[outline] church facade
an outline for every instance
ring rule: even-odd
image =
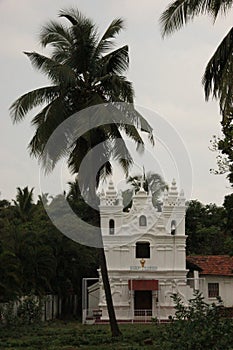
[[[123,212],[123,202],[121,194],[115,190],[113,182],[109,182],[108,189],[100,194],[100,212],[102,233],[115,312],[118,320],[135,320],[155,317],[159,319],[166,319],[174,313],[174,306],[171,297],[172,293],[179,293],[185,301],[193,297],[194,283],[188,283],[186,266],[185,205],[185,200],[183,191],[178,192],[174,179],[170,189],[164,193],[163,204],[161,212],[154,208],[151,194],[144,191],[142,183],[140,190],[133,196],[132,207],[128,212]],[[98,283],[89,288],[89,308],[101,309],[101,320],[107,320],[108,316],[104,289],[100,271]]]

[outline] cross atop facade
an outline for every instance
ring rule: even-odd
[[[145,169],[143,165],[142,177],[141,175],[140,186],[140,190],[143,190],[144,192],[144,185],[146,181],[145,180]]]

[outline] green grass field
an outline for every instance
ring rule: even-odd
[[[224,326],[219,329],[212,329],[210,324],[207,328],[191,323],[186,323],[170,324],[135,324],[121,325],[122,336],[116,339],[111,338],[109,326],[105,325],[82,325],[77,322],[67,322],[57,321],[34,326],[24,326],[12,327],[0,326],[0,350],[78,350],[82,349],[91,350],[104,350],[108,349],[117,350],[175,350],[232,350],[233,338],[233,324],[231,323],[229,328]]]
[[[29,326],[10,328],[0,328],[0,350],[72,350],[85,349],[92,350],[96,349],[101,350],[112,349],[121,350],[131,350],[162,349],[159,345],[159,340],[161,332],[163,332],[164,326],[158,326],[154,324],[146,325],[147,324],[137,325],[122,325],[121,330],[123,334],[119,339],[112,339],[108,325],[91,326],[83,325],[77,322],[70,322],[66,324],[63,322],[53,322],[49,323],[44,323],[39,326]],[[146,344],[147,340],[150,344]],[[153,341],[153,346],[150,345]]]

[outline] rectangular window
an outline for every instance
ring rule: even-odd
[[[136,245],[136,258],[150,258],[150,243],[148,242],[137,242]]]
[[[219,295],[219,283],[208,283],[208,297],[211,298],[218,297]]]

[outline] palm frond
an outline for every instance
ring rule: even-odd
[[[104,41],[113,38],[115,38],[118,33],[122,30],[124,29],[124,20],[121,18],[117,18],[113,20],[105,32],[100,41]]]
[[[190,20],[189,15],[190,10],[189,9],[190,1],[188,0],[176,0],[170,4],[162,14],[160,18],[160,22],[162,29],[162,36],[168,35],[175,31],[179,29],[184,25]],[[196,0],[193,1],[196,2]]]
[[[176,0],[171,3],[165,10],[162,14],[160,18],[160,22],[162,29],[162,36],[164,37],[167,35],[171,34],[175,31],[180,29],[183,26],[198,16],[208,14],[215,20],[220,12],[225,13],[231,8],[233,4],[233,0],[225,0],[221,1],[217,0]]]
[[[12,119],[14,123],[21,121],[30,110],[42,104],[51,102],[53,100],[59,95],[59,90],[58,86],[46,86],[48,87],[43,87],[29,92],[23,95],[16,100],[10,107],[10,114]]]
[[[111,145],[111,157],[119,163],[123,170],[127,177],[129,169],[133,162],[133,160],[128,149],[122,136],[117,127],[113,125],[113,126],[115,130],[115,135],[118,135],[114,139]]]
[[[68,50],[61,48],[56,47],[55,49],[54,47],[52,54],[51,53],[51,58],[56,61],[57,61],[62,64],[67,64],[65,63],[69,62],[70,58],[70,54],[69,50]]]
[[[79,10],[75,8],[70,8],[68,9],[63,9],[59,11],[59,17],[63,17],[69,20],[70,22],[73,26],[79,24],[77,23],[82,23],[86,21],[88,19],[84,16],[83,16]]]
[[[43,72],[53,83],[58,84],[59,84],[64,87],[71,86],[75,86],[76,82],[76,77],[75,73],[68,65],[62,64],[52,59],[42,55],[35,52],[25,52],[25,53],[29,58],[33,66],[37,69]]]
[[[231,0],[220,0],[222,1],[216,0],[212,0],[211,2],[210,0],[209,9],[210,9],[209,11],[215,21],[219,13],[224,14],[224,15],[230,10],[233,5],[233,1]]]
[[[71,22],[72,26],[70,27],[70,31],[74,48],[72,54],[70,62],[71,66],[74,67],[76,61],[76,67],[79,67],[79,72],[84,72],[89,65],[87,64],[86,60],[90,61],[92,57],[96,47],[97,41],[96,34],[97,36],[96,28],[92,20],[83,15],[75,8],[69,9],[60,10],[59,17],[63,17],[67,19]],[[84,67],[86,68],[81,68],[80,66]],[[83,63],[86,62],[86,64]]]
[[[233,29],[232,27],[220,44],[208,63],[202,80],[204,87],[206,100],[208,100],[211,94],[215,98],[220,99],[220,109],[223,114],[232,108],[233,104],[233,86],[232,82],[233,70]]]
[[[122,102],[133,103],[134,93],[133,86],[132,88],[132,83],[127,80],[124,76],[112,75],[110,78],[110,82],[112,85],[112,89],[113,91],[111,100],[113,101],[111,102],[117,101]]]
[[[58,126],[67,118],[68,114],[64,106],[63,102],[63,98],[61,96],[47,105],[32,119],[31,124],[36,127],[36,131],[28,146],[29,151],[31,156],[34,156],[40,158],[49,139],[51,134],[55,131]],[[56,142],[59,147],[62,136],[61,139]],[[53,118],[56,112],[56,117],[54,120]]]
[[[101,70],[99,74],[101,75],[99,76],[104,76],[111,73],[114,74],[121,74],[125,72],[128,69],[129,61],[128,47],[126,44],[125,46],[119,48],[119,49],[115,50],[104,56],[99,60],[99,66]]]
[[[32,118],[31,122],[32,126],[34,126],[36,128],[40,126],[45,122],[48,109],[50,108],[52,102],[48,104],[41,110],[41,111]]]
[[[98,188],[100,180],[104,181],[108,176],[112,175],[112,166],[110,162],[111,161],[108,161],[102,165],[99,170],[97,174],[97,185],[96,187]]]
[[[115,18],[111,23],[99,41],[95,51],[95,56],[97,57],[107,51],[113,47],[114,43],[111,39],[115,38],[118,33],[123,29],[124,29],[124,20],[121,18]]]
[[[80,137],[76,140],[75,145],[72,151],[69,156],[68,162],[68,166],[72,174],[78,173],[79,172],[79,168],[82,161],[87,153],[89,148],[88,143],[88,142],[84,136]]]
[[[122,128],[125,132],[127,136],[128,136],[135,142],[137,146],[137,150],[141,152],[145,151],[144,150],[144,143],[138,131],[134,125],[128,124],[123,124]]]
[[[126,179],[126,183],[131,184],[131,185],[137,187],[135,186],[140,186],[141,177],[142,175],[140,174],[136,174],[138,175],[130,176]]]
[[[152,128],[146,119],[137,111],[134,112],[136,112],[139,123],[139,127],[142,132],[146,132],[148,134],[148,138],[150,142],[152,145],[153,147],[155,144],[155,142],[153,134],[153,130]]]
[[[134,93],[132,85],[132,83],[127,80],[124,76],[120,76],[116,74],[109,74],[99,79],[98,84],[101,82],[101,84],[100,88],[103,89],[104,88],[105,95],[109,96],[108,97],[109,102],[125,102],[132,103],[133,101]]]
[[[128,176],[129,170],[133,163],[133,159],[131,157],[129,153],[127,154],[126,152],[125,157],[120,157],[119,162],[119,163],[121,167],[124,172],[125,176]]]
[[[61,24],[55,21],[50,21],[48,24],[42,27],[39,37],[41,45],[45,47],[49,44],[50,44],[55,47],[61,47],[64,49],[69,49],[72,45],[73,44],[72,37],[70,33],[70,29],[65,27]]]
[[[122,124],[122,125],[131,123],[129,124],[135,125],[135,127],[143,132],[146,132],[150,141],[153,146],[154,144],[153,129],[147,121],[142,115],[142,114],[137,111],[132,103],[127,103],[129,104],[123,103],[117,103],[116,105],[116,109],[120,111],[120,115],[117,115],[116,119],[114,121],[120,120]],[[111,111],[112,115],[114,116],[114,111]]]
[[[84,17],[80,17],[76,24],[70,27],[70,33],[72,40],[72,46],[69,51],[69,57],[66,52],[59,51],[59,48],[56,48],[54,52],[52,57],[62,59],[66,58],[65,62],[71,67],[79,74],[85,74],[86,72],[91,70],[92,64],[92,60],[95,49],[97,42],[97,33],[96,28],[92,21]]]
[[[109,170],[108,163],[110,159],[110,153],[109,142],[106,138],[105,130],[101,127],[89,131],[75,142],[75,146],[69,158],[68,164],[70,169],[72,173],[78,173],[79,183],[81,192],[85,193],[88,191],[98,187],[100,177],[105,168],[106,172]],[[85,158],[85,162],[83,163],[84,158]]]
[[[17,189],[16,200],[13,200],[14,203],[17,209],[18,213],[23,221],[25,221],[30,218],[29,217],[33,210],[33,192],[34,188],[33,188],[29,191],[28,187],[26,187],[22,189],[19,186]]]
[[[68,150],[67,144],[69,143],[68,136],[65,132],[66,130],[62,129],[54,134],[54,132],[63,121],[70,115],[64,103],[63,95],[59,97],[53,101],[50,105],[44,108],[39,117],[44,120],[40,124],[38,120],[38,125],[35,134],[30,142],[28,147],[31,155],[38,157],[46,173],[47,172],[52,171],[58,160],[63,156],[67,154]]]
[[[104,178],[106,176],[110,175],[112,172],[112,168],[110,163],[111,161],[111,147],[109,147],[110,143],[109,141],[105,139],[105,135],[103,138],[104,141],[100,143],[95,151],[95,155],[93,163],[94,163],[94,167],[93,170],[95,171],[94,186],[97,188],[99,185],[100,177]]]

